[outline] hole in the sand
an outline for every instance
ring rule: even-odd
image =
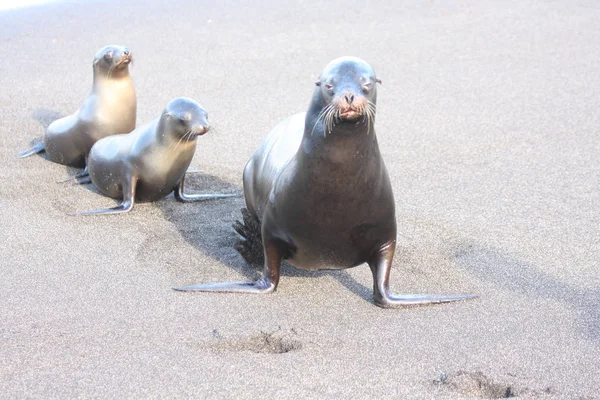
[[[475,372],[459,371],[452,374],[443,373],[433,383],[445,386],[451,390],[467,396],[474,396],[491,399],[498,399],[515,397],[516,394],[512,385],[504,383],[498,383],[493,381],[481,372]]]
[[[260,354],[281,354],[302,349],[303,345],[299,339],[297,333],[293,329],[286,331],[279,329],[273,332],[260,332],[259,334],[250,336],[243,338],[224,338],[217,329],[213,331],[214,340],[209,343],[209,347],[216,351],[247,351]]]

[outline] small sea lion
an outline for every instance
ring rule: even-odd
[[[238,194],[184,194],[185,173],[190,164],[196,148],[196,138],[209,131],[208,114],[197,102],[187,98],[176,98],[169,102],[160,117],[128,134],[113,135],[102,139],[95,143],[89,154],[87,167],[89,174],[88,180],[79,180],[80,183],[92,182],[98,190],[107,196],[117,199],[122,199],[122,203],[117,207],[77,213],[76,215],[109,214],[128,212],[133,208],[135,201],[144,202],[157,200],[173,192],[177,200],[187,202],[233,197]]]
[[[38,143],[28,150],[19,153],[20,157],[25,158],[45,150],[51,160],[57,163],[75,167],[85,167],[86,158],[93,144],[100,139],[114,134],[131,132],[135,128],[136,120],[136,96],[132,80],[129,73],[129,65],[132,61],[132,55],[128,48],[122,46],[110,45],[101,49],[96,53],[93,63],[93,84],[90,92],[79,109],[73,114],[54,121],[47,128],[42,142]]]

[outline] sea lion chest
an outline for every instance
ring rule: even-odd
[[[396,227],[393,195],[387,172],[375,145],[363,148],[329,152],[326,157],[305,157],[301,150],[280,174],[271,191],[265,213],[265,223],[271,224],[279,239],[287,243],[290,249],[288,260],[292,265],[302,269],[340,269],[355,266],[367,261],[373,252],[395,236]]]
[[[129,133],[135,129],[136,113],[136,95],[131,78],[129,76],[121,79],[105,80],[98,85],[96,96],[96,111],[92,117],[97,127],[97,132],[90,132],[95,140],[117,133]]]
[[[136,198],[139,201],[153,201],[161,198],[169,194],[177,185],[185,173],[190,164],[194,154],[196,142],[179,143],[177,146],[168,144],[148,146],[142,151],[133,151],[130,158],[131,169],[138,179],[137,185]]]

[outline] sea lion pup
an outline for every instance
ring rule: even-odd
[[[169,102],[160,117],[128,134],[113,135],[99,140],[92,148],[89,154],[87,167],[89,174],[88,180],[80,180],[79,183],[92,182],[99,191],[112,198],[122,199],[122,203],[117,207],[78,213],[75,215],[112,214],[130,211],[134,206],[135,201],[144,202],[157,200],[173,192],[177,200],[185,202],[197,201],[238,196],[237,194],[184,194],[185,173],[190,164],[196,148],[196,138],[209,130],[206,110],[193,100],[186,98],[176,98]]]
[[[475,297],[470,295],[393,295],[388,290],[389,275],[396,244],[395,204],[389,177],[379,150],[374,128],[378,80],[372,68],[364,60],[345,56],[329,63],[320,75],[307,113],[294,115],[281,123],[272,130],[246,165],[243,176],[245,200],[247,205],[246,226],[239,225],[235,228],[248,238],[261,236],[264,250],[264,272],[262,278],[254,282],[211,283],[175,288],[182,291],[199,291],[265,293],[274,292],[279,282],[281,261],[285,259],[296,268],[308,270],[323,269],[344,269],[368,263],[374,278],[373,293],[375,303],[383,308],[457,301]],[[260,227],[260,233],[254,231],[253,226]]]
[[[93,84],[92,89],[79,109],[73,114],[59,119],[51,123],[46,130],[43,140],[28,150],[19,153],[20,158],[25,158],[45,150],[51,160],[57,163],[75,167],[85,167],[86,158],[91,148],[96,141],[110,135],[130,132],[135,129],[136,119],[136,96],[133,84],[129,72],[129,65],[132,60],[132,55],[128,48],[122,46],[110,45],[101,49],[96,53],[93,63]]]

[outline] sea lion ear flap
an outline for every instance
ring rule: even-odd
[[[380,79],[376,78],[375,79],[376,83],[381,84],[382,84],[382,81]]]
[[[321,86],[321,82],[319,78],[316,82],[315,80],[315,85],[317,86]]]

